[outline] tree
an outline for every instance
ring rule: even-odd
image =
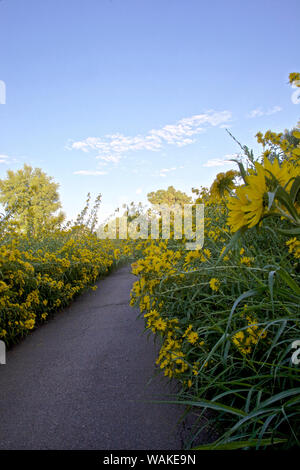
[[[143,215],[145,215],[146,211],[146,209],[141,202],[137,203],[136,203],[132,201],[128,206],[127,204],[123,206],[126,209],[123,215],[127,217],[127,221],[130,222]]]
[[[0,202],[3,206],[6,213],[10,213],[17,224],[19,231],[35,237],[43,233],[56,228],[60,226],[65,217],[61,210],[58,214],[57,212],[61,207],[58,191],[58,184],[50,177],[39,168],[32,169],[31,166],[24,164],[24,168],[15,172],[11,170],[7,170],[7,178],[0,180]]]
[[[193,199],[185,193],[175,189],[173,186],[169,186],[166,190],[161,189],[147,194],[148,201],[152,204],[164,204],[170,206],[177,204],[183,207],[184,204],[191,204]]]
[[[82,211],[78,215],[74,224],[78,229],[79,227],[84,228],[84,230],[88,229],[89,231],[94,232],[98,221],[98,212],[101,202],[102,196],[100,192],[95,199],[94,203],[92,207],[90,207],[91,199],[91,194],[88,192],[87,197],[86,204]],[[67,225],[68,226],[72,224],[71,220]],[[89,209],[91,211],[88,213]]]

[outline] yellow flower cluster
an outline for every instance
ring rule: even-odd
[[[267,331],[257,325],[257,320],[249,315],[246,315],[247,322],[249,326],[245,329],[239,331],[233,335],[232,340],[235,345],[242,354],[246,355],[251,353],[254,346],[258,343],[260,339],[264,339],[267,335]]]
[[[233,233],[243,227],[251,228],[258,224],[266,213],[270,210],[277,211],[278,208],[269,208],[268,199],[268,192],[275,189],[274,180],[280,184],[287,191],[289,191],[295,178],[300,176],[300,166],[293,164],[287,159],[280,164],[277,159],[272,162],[265,156],[262,164],[255,162],[255,169],[250,170],[246,178],[246,184],[237,187],[235,196],[231,196],[228,201],[228,207],[229,211],[228,222]]]
[[[222,172],[216,175],[215,179],[210,189],[210,200],[215,202],[219,202],[231,193],[231,192],[235,187],[234,179],[238,175],[238,171],[230,170],[225,173]]]
[[[155,363],[160,366],[161,369],[164,369],[164,375],[170,378],[175,377],[185,372],[189,368],[189,364],[185,360],[185,355],[182,350],[182,340],[178,340],[172,331],[169,331],[160,350],[158,358]]]
[[[215,278],[212,278],[209,283],[212,290],[214,291],[218,291],[220,287],[220,283],[219,279]]]
[[[186,266],[196,260],[205,261],[211,256],[209,249],[202,253],[198,251],[190,252],[183,258],[181,252],[168,249],[166,242],[155,243],[150,241],[144,244],[144,257],[140,259],[132,264],[132,272],[140,278],[134,284],[131,293],[131,305],[138,303],[140,310],[143,314],[145,320],[146,328],[156,334],[159,334],[163,340],[156,363],[164,372],[165,376],[170,378],[179,376],[187,372],[196,376],[197,372],[196,366],[189,363],[188,356],[188,352],[191,347],[198,348],[203,346],[204,342],[199,340],[199,334],[193,330],[192,324],[183,330],[177,318],[169,318],[161,313],[164,303],[159,298],[156,293],[155,288],[161,283],[163,278],[170,279],[176,272],[180,280],[182,275],[178,271],[178,263],[182,263]]]
[[[138,275],[142,273],[152,273],[156,276],[161,276],[162,274],[166,274],[171,275],[176,273],[176,270],[174,266],[177,260],[181,257],[181,253],[178,251],[174,251],[167,248],[167,244],[164,242],[160,242],[158,245],[154,242],[149,242],[150,244],[145,248],[144,253],[145,257],[139,260],[133,267],[133,274]]]
[[[87,232],[79,234],[76,230],[71,229],[65,232],[59,231],[50,234],[43,246],[36,247],[37,242],[21,236],[12,237],[0,246],[0,334],[8,344],[14,342],[31,330],[41,321],[45,321],[49,313],[68,304],[74,297],[87,287],[92,287],[100,274],[106,273],[115,260],[120,257],[120,250],[115,250],[111,240],[100,240],[94,235]]]
[[[288,249],[289,253],[293,254],[293,255],[296,259],[300,259],[300,241],[295,237],[293,237],[286,242],[286,244],[288,247]]]
[[[211,256],[211,252],[210,250],[205,248],[205,249],[201,250],[189,251],[186,255],[184,259],[184,264],[183,266],[185,271],[189,271],[191,270],[191,266],[196,264],[197,268],[199,265],[199,263],[204,263],[208,260],[209,260]]]

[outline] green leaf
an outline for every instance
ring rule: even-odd
[[[298,285],[292,278],[288,273],[287,271],[280,267],[277,271],[280,276],[285,283],[298,295],[300,295],[300,288]]]
[[[276,192],[274,191],[275,192],[270,192],[266,193],[268,194],[268,210],[270,211],[271,208],[273,204]]]
[[[218,402],[214,402],[209,400],[201,399],[202,400],[192,401],[188,401],[190,400],[185,401],[173,400],[163,401],[151,400],[151,403],[160,403],[177,404],[187,406],[193,406],[203,408],[207,408],[225,412],[225,413],[229,413],[237,416],[244,417],[248,415],[244,412],[244,411],[237,408],[231,407]]]
[[[219,263],[222,259],[228,252],[237,242],[243,233],[246,231],[247,227],[245,226],[243,227],[241,227],[232,237],[229,243],[226,247],[224,251],[219,257],[216,263],[217,266]]]
[[[270,293],[271,300],[272,304],[272,309],[274,314],[274,303],[273,290],[273,286],[274,286],[276,270],[272,270],[274,271],[270,271],[268,275],[268,282]]]
[[[246,180],[247,174],[242,163],[239,161],[235,159],[230,159],[230,161],[232,161],[238,164],[241,176],[243,179],[245,183],[247,183]]]
[[[287,439],[277,439],[268,438],[264,439],[254,439],[243,441],[236,441],[223,444],[222,443],[218,444],[217,442],[207,445],[202,445],[191,449],[192,450],[233,450],[251,447],[262,446],[266,446],[284,443],[287,442]]]
[[[229,316],[227,325],[226,329],[225,334],[228,332],[229,326],[234,312],[239,303],[246,299],[246,298],[257,295],[263,292],[264,292],[265,288],[264,286],[264,288],[256,289],[251,289],[245,292],[238,297],[235,301],[232,308]]]
[[[300,388],[294,388],[292,389],[286,390],[275,395],[268,399],[263,402],[261,402],[259,408],[264,408],[275,402],[283,399],[287,397],[300,394]]]
[[[297,176],[294,181],[291,188],[290,192],[290,196],[293,202],[294,203],[295,203],[297,196],[298,193],[300,189],[300,176]]]
[[[292,217],[296,220],[298,220],[298,214],[292,199],[285,189],[284,189],[280,186],[278,186],[275,191],[276,195],[276,199],[278,199],[286,208]]]
[[[296,228],[290,229],[283,229],[277,228],[276,230],[280,233],[287,236],[300,235],[300,227]]]

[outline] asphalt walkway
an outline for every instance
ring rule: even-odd
[[[147,403],[147,400],[164,399],[173,392],[169,383],[160,375],[148,384],[155,370],[156,347],[152,338],[148,341],[147,336],[142,334],[144,326],[143,319],[137,319],[137,311],[129,306],[129,294],[134,279],[129,267],[122,267],[98,283],[98,290],[85,293],[46,324],[40,327],[7,353],[7,364],[0,366],[0,449],[147,449],[180,449],[182,445],[180,426],[176,426],[183,409],[174,405]]]

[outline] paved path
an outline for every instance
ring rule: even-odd
[[[142,335],[144,324],[143,319],[137,320],[137,311],[129,306],[129,292],[134,279],[128,267],[123,267],[99,282],[97,291],[90,291],[82,295],[71,305],[29,336],[7,354],[7,364],[0,367],[0,449],[148,449],[181,449],[180,427],[175,426],[183,410],[175,405],[146,403],[147,399],[165,399],[172,391],[164,377],[157,377],[147,385],[154,372],[156,353],[152,338],[148,341],[146,335]]]

